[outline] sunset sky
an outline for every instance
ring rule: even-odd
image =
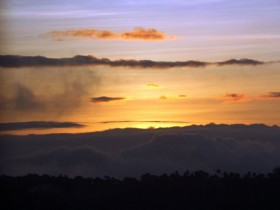
[[[0,13],[1,17],[0,46],[0,110],[0,132],[16,134],[69,132],[73,133],[105,130],[113,128],[135,127],[140,128],[182,126],[194,124],[222,123],[227,124],[244,124],[263,123],[269,125],[280,125],[280,0],[194,0],[190,1],[176,0],[102,0],[59,1],[55,0],[44,1],[28,0],[1,0]],[[39,128],[33,125],[24,127],[5,128],[5,123],[26,122],[30,121],[60,123],[50,125],[40,124]],[[65,126],[66,121],[74,124]]]

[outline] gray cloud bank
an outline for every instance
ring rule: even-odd
[[[43,121],[31,121],[29,122],[16,122],[4,123],[0,123],[0,131],[18,130],[31,129],[41,129],[58,128],[74,128],[83,127],[84,125],[72,122],[61,122]]]
[[[101,132],[78,134],[61,134],[14,136],[1,136],[0,145],[1,150],[0,174],[19,175],[30,173],[49,174],[53,175],[66,174],[70,176],[102,176],[106,175],[118,177],[131,176],[138,176],[147,172],[156,174],[169,173],[175,171],[196,170],[200,169],[213,172],[217,169],[224,171],[233,171],[243,173],[248,171],[267,172],[273,168],[280,165],[280,128],[276,126],[269,127],[261,124],[249,125],[220,125],[210,124],[205,126],[191,126],[179,128],[143,129],[118,129]]]
[[[88,56],[79,55],[69,58],[49,58],[41,56],[28,56],[6,55],[0,55],[0,67],[10,68],[29,67],[45,67],[71,66],[94,65],[105,65],[113,67],[124,67],[147,68],[163,68],[186,67],[204,67],[210,65],[216,65],[220,66],[227,65],[260,65],[265,64],[265,62],[249,59],[241,59],[239,60],[233,59],[221,62],[215,62],[193,61],[194,60],[186,61],[163,61],[141,60],[127,60],[123,59],[117,60],[111,60],[107,58],[97,58],[93,56],[88,55]]]

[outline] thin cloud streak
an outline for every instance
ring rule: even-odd
[[[280,99],[280,92],[269,92],[268,94],[262,95],[257,98],[262,99],[269,99],[267,100],[272,99]]]
[[[166,34],[155,29],[134,28],[132,31],[126,32],[117,33],[109,30],[85,29],[77,30],[55,31],[52,31],[44,35],[44,37],[49,37],[56,41],[61,41],[66,40],[70,38],[81,39],[88,39],[109,40],[113,40],[134,41],[160,41],[173,39],[174,36],[167,36]]]
[[[30,121],[28,122],[16,122],[4,123],[0,123],[0,131],[20,130],[31,129],[42,129],[61,128],[78,128],[86,126],[78,123],[70,122],[62,122],[44,121]]]
[[[237,102],[246,102],[250,100],[250,98],[243,94],[233,93],[229,93],[224,96],[224,101],[228,103]]]
[[[29,56],[7,55],[0,55],[0,67],[10,68],[31,67],[50,67],[73,66],[81,66],[88,65],[86,66],[104,65],[112,67],[119,67],[142,68],[160,68],[164,69],[180,67],[189,67],[193,68],[198,67],[205,67],[209,65],[216,65],[220,66],[229,65],[262,65],[272,63],[270,62],[264,62],[256,60],[248,59],[239,59],[241,60],[232,59],[227,61],[219,62],[193,61],[194,60],[184,61],[163,61],[141,60],[128,60],[124,59],[116,60],[111,60],[107,58],[97,58],[93,56],[89,55],[86,56],[82,55],[77,55],[73,57],[67,58],[49,58],[41,56]]]
[[[160,88],[160,85],[152,83],[150,83],[145,86],[155,88]]]
[[[102,96],[100,97],[95,97],[90,99],[91,102],[96,103],[101,103],[115,101],[125,100],[125,98],[123,97],[112,97]]]
[[[175,123],[184,124],[189,123],[191,122],[183,121],[167,121],[153,120],[141,121],[129,120],[125,120],[123,121],[106,121],[100,122],[98,123],[105,124],[121,123]]]

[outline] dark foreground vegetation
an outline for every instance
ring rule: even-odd
[[[73,179],[65,176],[54,177],[46,175],[41,176],[32,174],[20,177],[0,176],[1,194],[1,209],[17,209],[40,210],[49,209],[53,210],[58,209],[79,209],[83,210],[92,209],[128,209],[132,210],[159,209],[183,209],[200,210],[205,209],[210,210],[228,209],[226,210],[259,209],[266,210],[271,209],[280,210],[280,169],[276,168],[272,173],[262,174],[249,173],[242,175],[235,173],[222,173],[218,171],[215,175],[211,175],[203,171],[198,171],[191,173],[187,172],[181,175],[175,172],[169,175],[165,174],[158,176],[147,174],[142,175],[140,179],[130,178],[125,178],[121,180],[109,177],[99,178],[87,178],[77,177]]]

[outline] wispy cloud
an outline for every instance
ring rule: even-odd
[[[272,99],[280,99],[280,92],[269,92],[269,93],[264,95],[258,96],[258,99],[269,99],[267,100]]]
[[[10,99],[10,105],[12,104],[16,110],[25,111],[39,111],[44,109],[45,108],[45,104],[43,100],[41,98],[34,94],[34,92],[29,88],[25,86],[20,84],[16,84],[15,87],[15,93]]]
[[[1,100],[0,107],[0,118],[7,116],[15,121],[15,119],[8,116],[17,116],[17,119],[22,118],[27,119],[31,116],[37,116],[39,120],[44,119],[51,119],[44,117],[68,115],[76,111],[84,103],[84,99],[90,97],[91,95],[95,95],[95,92],[100,85],[101,77],[96,75],[96,73],[88,69],[84,69],[80,71],[76,69],[67,69],[69,68],[57,69],[54,68],[53,71],[42,72],[36,75],[36,81],[40,81],[35,87],[33,84],[33,75],[38,69],[34,69],[29,72],[24,73],[24,79],[20,78],[19,80],[12,78],[14,74],[10,74],[8,81],[10,81],[9,85],[1,84],[1,88],[8,91],[0,91],[0,96]]]
[[[160,88],[161,86],[157,84],[151,83],[150,83],[146,85],[146,87],[153,88]]]
[[[204,67],[210,65],[216,65],[220,66],[227,65],[263,65],[267,63],[261,61],[249,59],[244,59],[238,60],[234,59],[226,61],[220,62],[192,61],[194,60],[184,61],[163,61],[141,60],[128,60],[124,59],[116,60],[111,60],[107,58],[97,58],[90,55],[86,56],[82,55],[77,55],[73,57],[67,58],[49,58],[41,56],[28,56],[6,55],[0,55],[0,67],[10,68],[17,67],[42,67],[47,66],[47,67],[70,66],[97,65],[105,65],[113,67],[119,67],[142,68],[166,68],[185,67],[189,67],[193,68],[198,67]]]
[[[72,38],[79,39],[90,39],[111,40],[119,40],[130,41],[134,40],[143,41],[158,41],[169,40],[174,38],[174,36],[169,36],[164,33],[154,29],[134,28],[132,31],[124,32],[117,33],[110,30],[87,29],[74,30],[58,31],[51,31],[44,35],[44,37],[49,37],[57,41],[62,41],[66,39]]]
[[[31,121],[29,122],[16,122],[4,123],[0,123],[0,131],[20,130],[29,129],[41,129],[60,128],[76,128],[83,127],[84,125],[72,122],[61,122],[43,121]]]
[[[250,98],[247,96],[243,94],[233,93],[229,93],[227,94],[223,97],[224,101],[224,102],[228,103],[237,102],[245,102],[250,101]]]
[[[90,99],[91,102],[96,103],[101,103],[115,101],[125,100],[125,98],[123,97],[112,97],[102,96],[100,97],[95,97]]]
[[[167,96],[163,95],[158,98],[161,100],[167,100],[169,98]]]
[[[165,40],[173,38],[171,36],[167,36],[165,33],[158,31],[155,29],[149,29],[139,28],[135,28],[133,31],[129,32],[124,32],[120,34],[121,39],[128,40],[144,40],[148,41]]]

